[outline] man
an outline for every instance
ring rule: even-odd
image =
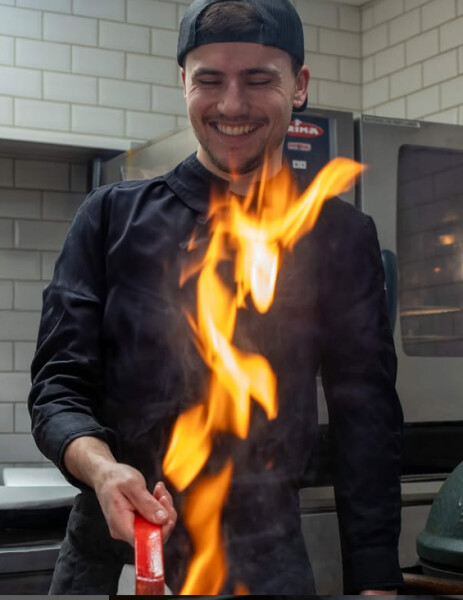
[[[282,163],[283,142],[293,111],[305,107],[309,72],[304,63],[303,31],[299,17],[288,0],[195,0],[186,11],[180,29],[178,53],[189,117],[199,143],[198,151],[164,176],[151,181],[120,183],[95,190],[79,210],[46,293],[29,401],[35,438],[42,451],[83,491],[73,509],[51,593],[113,593],[122,564],[131,560],[134,510],[163,527],[167,538],[177,517],[164,483],[157,483],[153,499],[149,492],[162,477],[162,461],[176,416],[202,399],[207,373],[190,337],[182,308],[194,309],[194,280],[180,289],[178,283],[189,239],[208,239],[207,211],[210,192],[244,195],[261,175],[264,159],[268,161],[267,178],[278,178]],[[228,578],[222,593],[233,593],[241,583],[253,594],[314,594],[315,588],[300,529],[298,488],[309,457],[317,425],[316,374],[321,366],[336,456],[336,494],[342,542],[346,593],[389,594],[402,584],[396,549],[400,522],[399,456],[402,414],[394,386],[396,362],[385,307],[382,267],[374,225],[369,218],[337,199],[327,203],[313,232],[301,241],[281,269],[275,303],[265,318],[250,310],[239,313],[237,342],[257,347],[269,360],[277,375],[280,411],[272,423],[257,409],[253,412],[250,438],[240,445],[233,439],[217,438],[211,467],[229,453],[235,458],[235,474],[223,516],[224,542],[228,560]],[[180,520],[165,548],[168,577],[174,591],[179,591],[191,545]]]

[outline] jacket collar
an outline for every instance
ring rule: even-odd
[[[209,200],[212,187],[218,188],[222,193],[226,194],[228,190],[228,182],[218,177],[206,169],[198,160],[196,154],[192,154],[164,176],[166,183],[176,194],[183,203],[193,210],[207,216],[209,205]]]

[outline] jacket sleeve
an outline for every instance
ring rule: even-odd
[[[102,322],[105,298],[105,265],[103,251],[105,238],[104,211],[105,187],[92,193],[81,206],[71,227],[62,251],[57,261],[53,278],[43,293],[43,307],[36,352],[31,368],[32,385],[28,401],[32,422],[32,433],[41,452],[58,466],[68,480],[82,489],[85,485],[74,479],[66,470],[63,463],[64,450],[73,439],[88,435],[100,438],[110,445],[114,445],[113,434],[98,421],[98,409],[103,396],[102,354],[101,350]]]
[[[342,243],[337,243],[335,235],[329,240],[330,251],[326,254],[322,276],[324,293],[321,302],[324,338],[321,369],[335,454],[335,490],[343,559],[345,593],[358,593],[365,589],[392,589],[403,584],[398,559],[398,541],[400,530],[400,473],[403,415],[395,388],[396,358],[386,307],[382,261],[374,223],[369,217],[356,212],[352,225],[349,218],[343,224]]]

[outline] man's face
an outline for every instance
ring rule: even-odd
[[[211,171],[227,179],[232,175],[244,175],[251,174],[261,167],[267,154],[271,164],[281,163],[283,144],[294,106],[304,100],[309,77],[308,68],[304,67],[297,78],[293,74],[290,56],[280,49],[253,43],[232,42],[202,45],[188,53],[182,76],[189,117],[200,144],[198,158]]]

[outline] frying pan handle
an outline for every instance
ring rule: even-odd
[[[136,595],[164,595],[164,570],[163,549],[161,527],[149,522],[136,513],[135,518],[135,562],[136,584]]]

